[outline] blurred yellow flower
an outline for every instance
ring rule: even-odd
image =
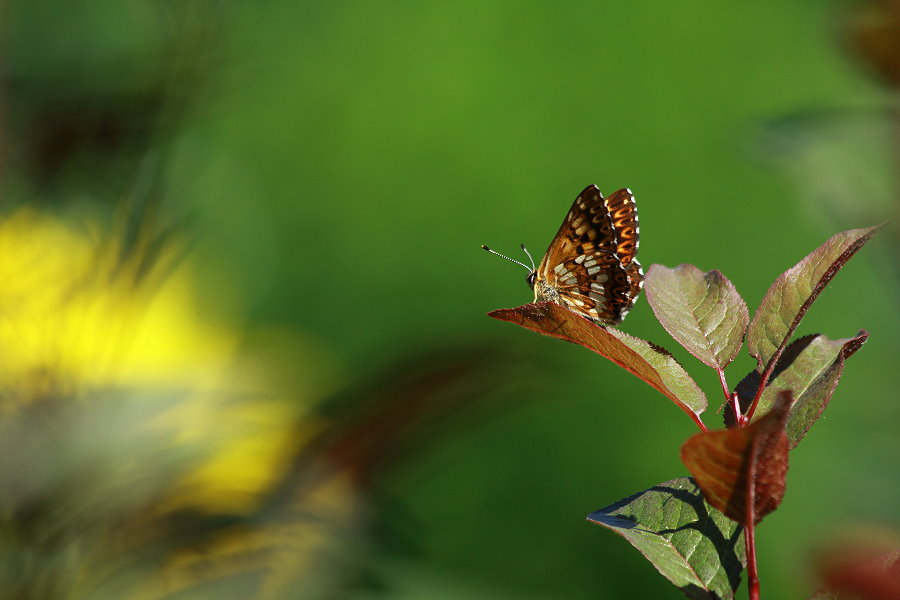
[[[79,402],[102,390],[122,389],[122,402],[129,400],[129,391],[165,390],[179,398],[160,418],[170,430],[174,441],[207,443],[219,447],[195,474],[203,483],[193,488],[217,508],[244,509],[251,495],[271,479],[292,415],[282,391],[271,389],[257,372],[252,380],[241,376],[239,351],[239,332],[235,326],[202,312],[195,297],[190,266],[185,260],[168,272],[177,248],[165,248],[156,268],[138,275],[139,257],[123,257],[121,243],[88,222],[77,227],[31,210],[22,210],[0,222],[0,362],[1,410],[7,414],[31,403],[54,401]]]
[[[267,586],[292,578],[322,535],[309,530],[304,542],[286,553],[256,550],[286,535],[277,518],[264,528],[216,526],[221,515],[246,516],[259,508],[318,426],[303,410],[320,391],[301,381],[304,368],[324,371],[294,336],[271,334],[263,340],[273,357],[248,348],[243,331],[233,318],[200,307],[190,264],[172,239],[148,262],[149,244],[135,244],[126,253],[123,238],[88,220],[77,225],[27,208],[0,220],[0,435],[8,450],[0,455],[0,523],[11,535],[0,536],[0,588],[25,599],[37,590],[88,595],[112,577],[150,579],[138,587],[149,597],[161,597],[224,571],[254,568],[272,561],[294,565],[287,579],[283,571],[267,575]],[[345,512],[346,485],[318,485],[308,496],[322,511]],[[167,532],[180,515],[191,515],[184,531]],[[170,548],[163,560],[149,559],[159,547]],[[290,361],[290,384],[277,365]],[[222,560],[232,554],[256,561]],[[202,561],[192,554],[202,547]]]

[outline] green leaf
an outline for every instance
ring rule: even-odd
[[[782,355],[760,399],[756,415],[764,414],[771,409],[780,390],[790,390],[797,399],[790,411],[786,429],[791,448],[796,447],[814,423],[818,420],[828,403],[842,374],[845,360],[863,346],[868,337],[868,332],[860,331],[855,337],[833,340],[818,334],[804,337],[792,342]],[[752,371],[735,388],[741,398],[742,407],[748,405],[757,389],[761,378],[759,371]]]
[[[659,572],[690,598],[708,600],[714,598],[725,600],[733,598],[745,563],[745,548],[741,527],[705,501],[699,488],[691,478],[679,478],[658,485],[590,514],[588,520],[603,526],[622,536],[648,559]]]
[[[757,421],[743,428],[698,433],[686,441],[681,450],[682,461],[694,477],[708,502],[731,518],[747,526],[753,526],[778,507],[784,495],[789,446],[785,428],[792,401],[791,392],[781,392],[772,410]]]
[[[759,371],[764,371],[772,360],[776,360],[807,310],[825,287],[850,258],[884,226],[879,226],[845,231],[834,236],[776,279],[765,295],[749,327],[748,334],[749,353],[757,359]]]
[[[749,320],[747,305],[733,285],[721,272],[714,270],[705,273],[693,265],[683,264],[673,269],[660,265],[652,265],[647,273],[644,290],[649,303],[657,318],[670,335],[703,363],[713,368],[722,369],[734,359],[740,350]]]
[[[703,393],[683,368],[667,351],[649,342],[623,333],[615,329],[602,327],[554,303],[545,302],[524,305],[516,308],[495,310],[488,314],[493,318],[514,323],[540,333],[581,345],[607,358],[638,377],[662,393],[699,423],[699,416],[707,406],[707,401]]]

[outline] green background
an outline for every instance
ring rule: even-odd
[[[774,278],[836,232],[890,219],[897,185],[884,123],[871,115],[887,96],[845,46],[850,3],[766,0],[755,2],[423,2],[163,3],[102,1],[78,3],[13,2],[5,8],[8,86],[6,201],[40,203],[65,211],[123,189],[148,153],[159,161],[166,192],[161,209],[190,231],[206,306],[237,305],[249,325],[301,334],[337,372],[333,387],[362,389],[388,367],[398,381],[430,361],[461,360],[484,353],[489,365],[476,381],[450,390],[450,406],[421,433],[413,428],[364,492],[372,528],[343,541],[352,550],[331,597],[444,598],[567,598],[680,597],[626,541],[583,520],[586,513],[685,472],[677,450],[696,427],[653,389],[586,350],[485,318],[485,312],[531,301],[522,269],[483,253],[482,242],[518,258],[521,241],[539,256],[577,193],[592,182],[607,194],[623,186],[634,190],[641,216],[641,263],[719,269],[733,281],[753,310]],[[814,588],[807,567],[812,549],[835,530],[860,521],[896,527],[897,486],[896,306],[895,229],[889,229],[858,255],[821,297],[798,332],[848,337],[865,327],[872,339],[850,362],[831,406],[791,459],[786,500],[757,530],[763,597],[802,597]],[[46,106],[100,99],[114,107],[124,133],[112,151],[100,142],[76,147],[48,169],[28,162]],[[669,339],[642,298],[621,329],[671,349],[718,406],[717,378]],[[727,374],[732,386],[754,365],[744,353]],[[713,428],[721,423],[713,408],[704,419]],[[223,282],[240,293],[222,300]],[[451,348],[455,359],[428,359]]]

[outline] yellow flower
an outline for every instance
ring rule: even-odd
[[[27,598],[32,590],[79,596],[114,579],[145,582],[137,586],[150,597],[161,597],[232,563],[217,560],[234,552],[256,553],[256,547],[286,534],[274,521],[266,529],[209,527],[221,515],[250,515],[284,476],[290,460],[318,428],[301,410],[322,394],[303,379],[302,368],[323,370],[313,357],[321,354],[282,334],[263,335],[271,356],[247,351],[245,334],[235,321],[203,308],[197,297],[191,262],[183,257],[173,239],[149,262],[149,240],[139,240],[126,253],[122,238],[89,221],[77,225],[31,210],[22,210],[0,220],[0,436],[8,450],[0,455],[0,540],[0,554],[14,558],[0,568],[0,588]],[[345,507],[346,486],[327,485],[315,492],[323,507]],[[291,347],[290,369],[302,373],[287,383],[271,365],[285,362],[285,347]],[[192,566],[191,553],[202,547],[209,572],[202,576]],[[278,560],[296,565],[307,563],[299,546]],[[191,515],[187,531],[168,531],[179,515]],[[153,562],[161,546],[170,550],[163,562]]]
[[[174,402],[145,425],[166,426],[172,441],[201,447],[201,453],[209,456],[196,470],[194,492],[203,496],[203,502],[234,510],[245,509],[254,492],[264,487],[272,479],[293,414],[282,390],[271,389],[258,371],[245,378],[238,350],[240,331],[232,324],[211,318],[200,309],[194,292],[190,264],[182,260],[169,272],[178,248],[164,249],[155,268],[138,273],[143,264],[139,249],[131,256],[124,256],[121,243],[90,222],[75,226],[30,210],[23,210],[0,222],[0,414],[10,415],[34,403],[81,403],[86,411],[93,397],[116,389],[122,403],[161,401],[162,394]]]

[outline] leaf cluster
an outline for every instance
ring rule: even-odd
[[[843,372],[845,361],[863,346],[869,334],[864,330],[849,338],[833,340],[819,333],[792,339],[799,324],[815,300],[850,258],[882,228],[878,226],[838,233],[776,279],[765,295],[751,320],[746,303],[731,282],[719,270],[705,272],[688,263],[672,268],[654,264],[646,275],[645,294],[657,319],[671,336],[702,363],[717,371],[722,388],[725,429],[710,432],[700,417],[709,405],[704,392],[667,350],[655,344],[594,323],[554,303],[537,303],[490,312],[489,316],[586,347],[640,378],[680,408],[701,429],[681,447],[681,459],[693,477],[664,482],[591,514],[587,518],[623,536],[649,560],[659,572],[691,598],[733,598],[747,560],[756,561],[752,542],[753,528],[780,504],[784,495],[789,451],[797,446],[828,405]],[[731,391],[724,372],[745,345],[758,365]],[[754,563],[750,572],[751,596],[756,572]]]

